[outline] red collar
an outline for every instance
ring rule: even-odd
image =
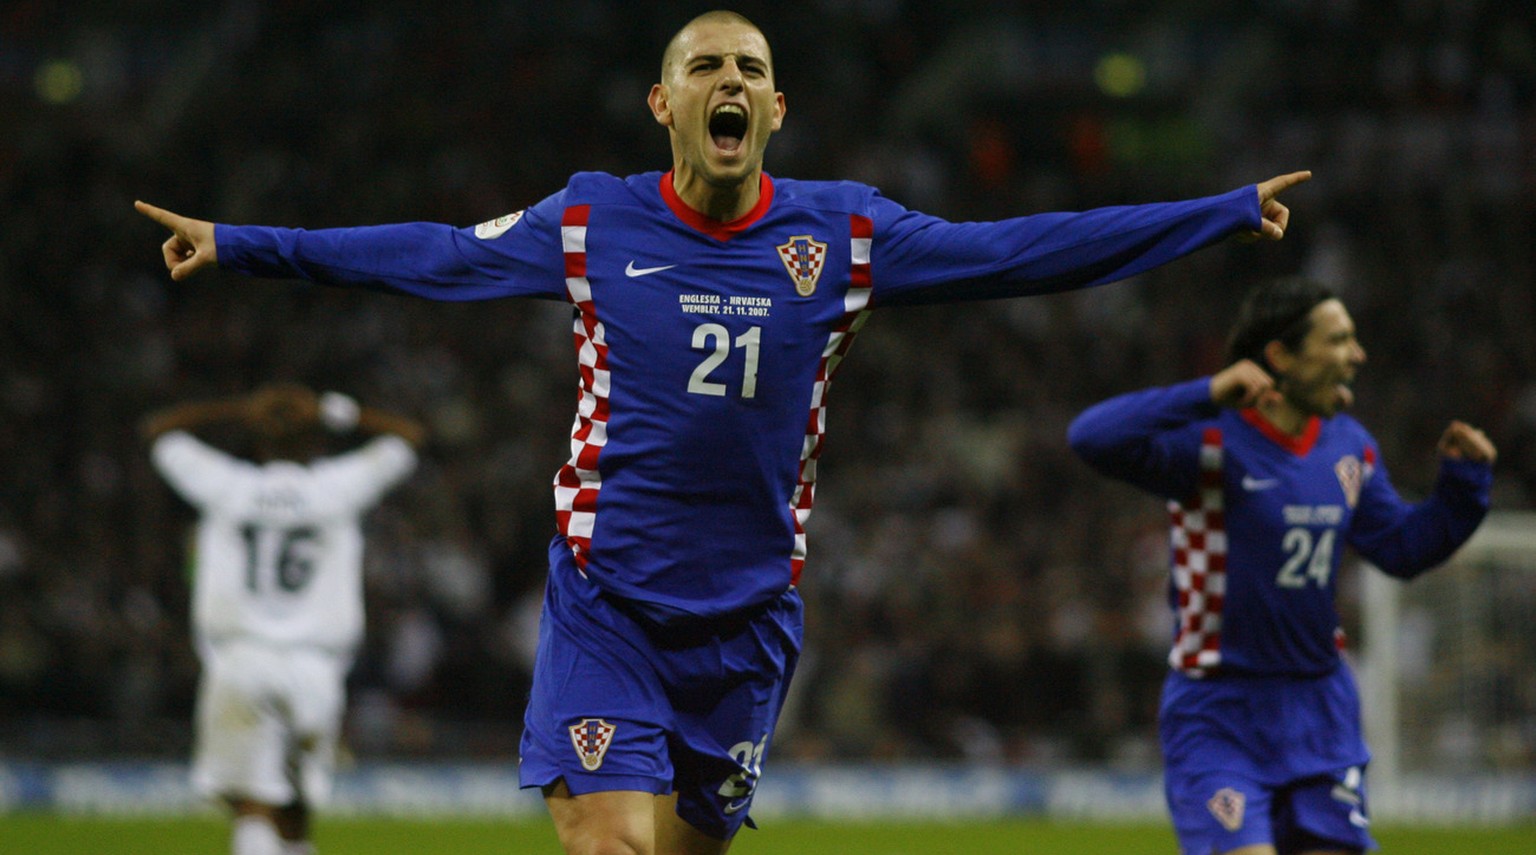
[[[1240,411],[1239,415],[1273,442],[1297,456],[1305,456],[1315,445],[1321,430],[1321,420],[1317,415],[1310,416],[1301,435],[1290,435],[1277,428],[1255,408],[1249,408]]]
[[[767,213],[774,196],[774,185],[767,173],[760,173],[760,197],[758,203],[744,215],[730,222],[721,222],[708,217],[692,209],[677,195],[672,182],[673,171],[668,170],[661,178],[660,190],[663,200],[678,218],[694,229],[721,241],[726,241],[753,225]]]

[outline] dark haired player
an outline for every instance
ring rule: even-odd
[[[1177,621],[1160,715],[1166,796],[1183,853],[1188,854],[1359,853],[1372,848],[1363,774],[1369,756],[1362,736],[1358,691],[1340,651],[1342,635],[1334,603],[1339,562],[1346,543],[1392,576],[1408,579],[1444,561],[1474,532],[1488,509],[1495,448],[1481,431],[1453,421],[1440,439],[1441,471],[1432,496],[1415,506],[1403,501],[1392,486],[1373,437],[1343,410],[1354,400],[1350,385],[1365,359],[1350,314],[1327,288],[1303,279],[1281,279],[1250,292],[1232,332],[1228,367],[1213,376],[1116,397],[1084,411],[1068,429],[1072,449],[1098,470],[1170,500],[1172,559],[1170,601]]]

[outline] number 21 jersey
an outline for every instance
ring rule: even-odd
[[[761,178],[759,205],[733,223],[708,220],[680,202],[669,174],[652,173],[621,178],[599,173],[578,173],[563,190],[524,210],[470,229],[423,223],[312,231],[219,225],[216,234],[220,265],[248,273],[392,290],[443,301],[527,297],[566,301],[574,307],[573,339],[580,373],[570,457],[554,478],[558,534],[550,547],[554,572],[578,572],[659,622],[718,617],[761,606],[797,584],[806,553],[805,524],[812,508],[830,381],[870,310],[881,306],[1018,296],[1114,282],[1259,224],[1256,190],[1251,186],[1206,199],[1025,217],[990,223],[952,223],[902,208],[863,184]]]

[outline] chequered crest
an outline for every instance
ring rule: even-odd
[[[1230,787],[1225,787],[1215,792],[1207,802],[1207,806],[1210,812],[1228,832],[1237,832],[1243,825],[1246,798],[1243,793]]]
[[[809,235],[793,236],[784,244],[776,248],[800,296],[809,296],[814,292],[822,272],[826,256],[827,244],[815,240]]]
[[[617,727],[600,719],[587,718],[569,727],[572,742],[580,758],[583,768],[589,771],[596,771],[602,764],[605,755],[612,742]]]

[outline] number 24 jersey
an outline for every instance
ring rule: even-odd
[[[1342,634],[1335,606],[1338,567],[1346,543],[1389,574],[1408,579],[1444,561],[1474,532],[1488,509],[1492,470],[1485,464],[1444,458],[1433,494],[1420,504],[1405,503],[1391,484],[1372,437],[1359,422],[1345,414],[1312,419],[1300,436],[1288,436],[1272,426],[1255,410],[1219,409],[1209,398],[1209,377],[1169,387],[1143,390],[1107,400],[1080,414],[1068,432],[1073,449],[1099,471],[1169,499],[1171,542],[1170,594],[1176,621],[1170,667],[1196,677],[1212,673],[1322,675],[1337,667]]]

